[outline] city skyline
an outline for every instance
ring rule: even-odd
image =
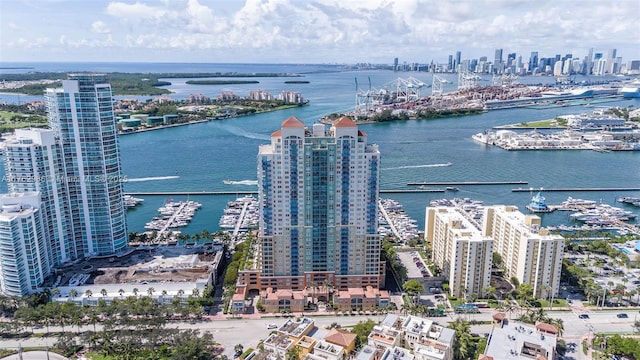
[[[581,2],[579,7],[571,1],[537,2],[535,9],[520,1],[446,2],[435,4],[428,1],[376,2],[361,1],[339,2],[325,0],[311,3],[296,1],[257,1],[236,2],[193,0],[164,2],[154,1],[82,1],[7,1],[0,3],[0,62],[52,61],[181,62],[348,63],[370,62],[390,64],[396,56],[401,62],[445,63],[448,56],[462,50],[461,60],[486,56],[492,60],[495,49],[504,49],[504,54],[515,53],[527,57],[532,52],[538,52],[541,58],[570,53],[583,58],[591,48],[604,53],[615,47],[624,61],[640,58],[640,41],[636,35],[640,28],[634,17],[640,10],[640,4],[631,0],[624,0],[609,4],[593,1]]]

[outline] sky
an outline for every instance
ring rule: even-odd
[[[390,64],[396,56],[400,63],[446,63],[449,56],[461,50],[463,60],[486,56],[492,61],[495,49],[502,48],[504,56],[515,51],[526,62],[533,50],[541,57],[569,54],[583,58],[591,48],[606,55],[612,47],[624,61],[640,58],[640,0],[396,0],[118,0],[1,0],[0,5],[0,62],[30,62],[53,61],[76,62],[195,62],[218,63],[365,63]]]

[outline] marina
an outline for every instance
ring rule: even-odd
[[[257,229],[259,221],[259,204],[257,199],[252,196],[244,196],[228,202],[223,214],[219,221],[219,226],[223,231],[227,231],[231,233],[231,237],[234,242],[238,241],[240,233],[245,233],[250,230]]]
[[[398,202],[392,199],[384,198],[380,198],[378,205],[378,223],[379,221],[378,233],[384,237],[391,237],[395,239],[395,241],[406,244],[409,241],[418,237],[419,235],[418,226],[416,221],[406,214],[402,205]]]
[[[179,232],[171,230],[174,229],[184,227],[188,225],[195,213],[202,205],[197,202],[189,200],[185,201],[173,201],[173,199],[168,199],[158,210],[159,215],[154,217],[152,220],[145,225],[145,230],[158,232],[156,238],[160,239],[169,233],[173,235],[179,234]]]

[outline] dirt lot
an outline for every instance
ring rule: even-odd
[[[58,269],[58,275],[62,277],[58,286],[67,286],[72,278],[76,278],[83,274],[89,278],[83,284],[141,283],[194,281],[197,279],[206,278],[211,271],[211,267],[215,252],[210,248],[190,248],[171,246],[165,246],[152,249],[136,250],[125,256],[99,259],[93,259],[66,266]]]

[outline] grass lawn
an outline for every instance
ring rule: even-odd
[[[555,119],[547,119],[549,120],[532,121],[528,122],[524,122],[516,124],[513,124],[512,127],[517,128],[562,128],[566,127],[566,126],[560,123]]]

